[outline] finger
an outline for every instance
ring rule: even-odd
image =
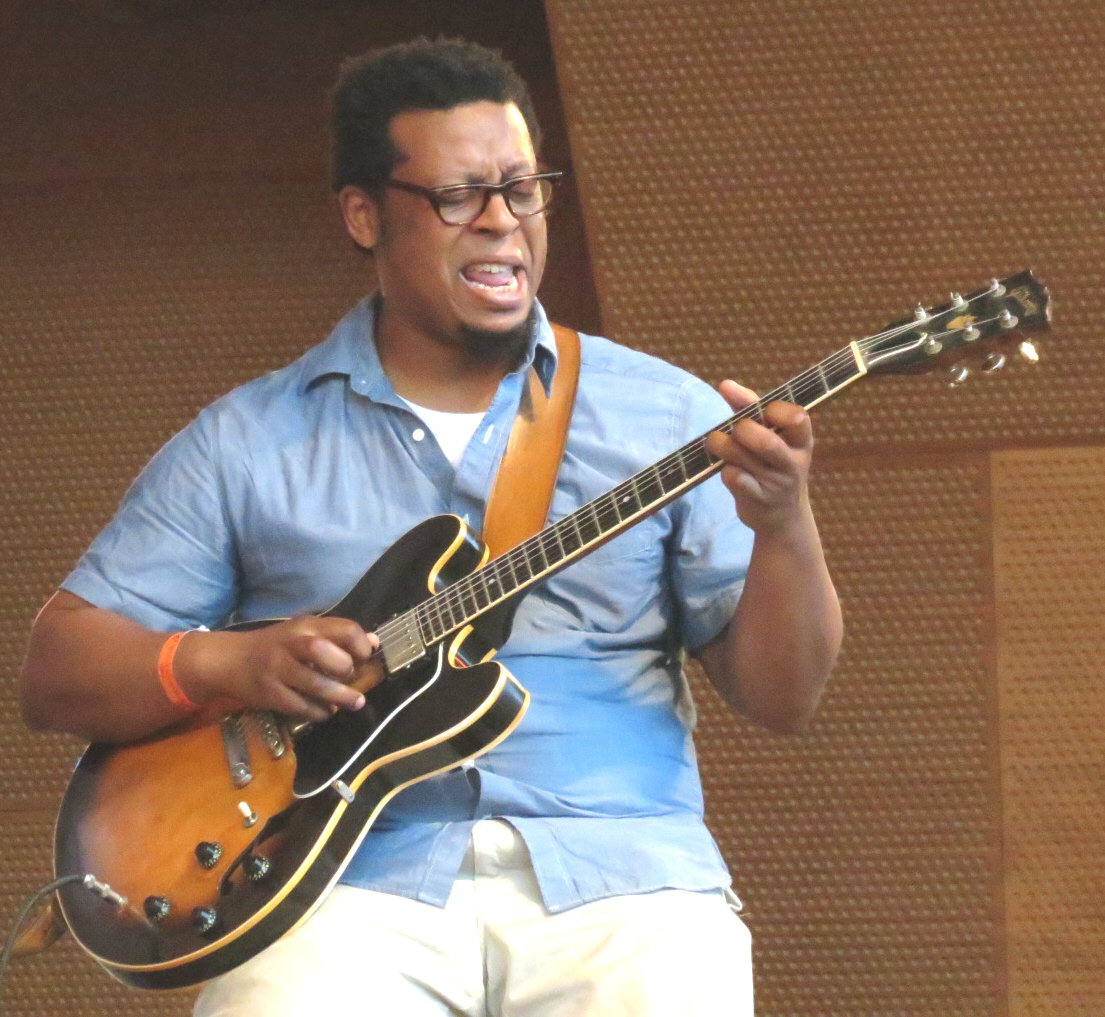
[[[347,678],[354,670],[355,662],[351,653],[330,639],[318,634],[310,634],[299,638],[295,641],[292,651],[293,657],[302,664],[321,674],[338,679]]]
[[[313,722],[321,722],[333,715],[334,708],[329,705],[315,700],[286,685],[277,684],[274,688],[269,702],[258,704],[281,714],[298,719]]]
[[[812,446],[812,426],[809,415],[802,407],[792,403],[780,401],[773,401],[764,410],[764,421],[767,426],[777,431],[789,446],[804,448]]]
[[[734,410],[738,410],[757,401],[759,397],[755,391],[730,379],[726,379],[719,385],[719,391]]]
[[[310,667],[300,665],[286,679],[286,686],[307,700],[328,710],[333,707],[353,710],[360,709],[364,704],[364,698],[361,693],[340,680],[336,680]]]
[[[375,633],[369,633],[353,620],[339,617],[319,618],[319,633],[347,652],[357,665],[368,660],[379,646],[379,639]]]

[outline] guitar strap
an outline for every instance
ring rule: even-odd
[[[556,340],[557,366],[548,397],[534,366],[531,370],[486,509],[482,537],[492,559],[518,545],[541,530],[546,522],[565,445],[579,377],[580,341],[577,331],[555,324],[551,326]]]

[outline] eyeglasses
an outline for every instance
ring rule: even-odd
[[[563,172],[555,171],[514,177],[497,184],[482,183],[450,185],[431,188],[393,179],[385,180],[385,186],[423,196],[428,200],[443,223],[458,226],[470,224],[481,217],[486,210],[493,195],[501,193],[511,214],[518,220],[546,210],[552,198],[553,186],[563,176]]]

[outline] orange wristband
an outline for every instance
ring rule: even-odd
[[[166,696],[173,705],[190,712],[194,712],[200,709],[199,705],[193,702],[182,689],[174,673],[173,662],[179,643],[190,630],[177,632],[170,636],[163,645],[159,654],[157,666],[157,673],[160,684]]]

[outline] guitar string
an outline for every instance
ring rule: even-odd
[[[466,612],[465,599],[471,599],[479,614],[476,590],[486,577],[482,575],[490,566],[496,581],[509,570],[516,586],[505,595],[510,595],[534,578],[531,563],[534,550],[539,550],[547,563],[549,550],[555,550],[554,540],[563,547],[563,534],[575,530],[574,537],[581,539],[570,554],[575,554],[602,535],[605,528],[599,514],[612,510],[621,522],[617,508],[618,496],[639,485],[641,479],[656,476],[664,490],[670,490],[667,485],[677,468],[688,481],[703,470],[697,470],[689,476],[684,468],[691,458],[703,452],[700,438],[666,457],[658,463],[577,510],[539,534],[419,605],[411,610],[444,628],[437,638],[464,623],[454,624],[452,618],[459,613],[462,619]],[[761,408],[788,388],[799,388],[854,360],[849,346],[744,409],[715,430],[731,429],[738,419],[762,412]],[[407,613],[378,628],[377,634],[383,642],[405,633]],[[591,539],[584,538],[578,521],[589,512],[599,530]],[[520,568],[527,574],[525,580],[518,582],[517,575]],[[866,343],[874,342],[882,337],[871,337]],[[890,330],[884,335],[892,335],[897,330]]]
[[[642,482],[659,481],[664,498],[674,488],[690,482],[712,467],[711,462],[688,473],[686,467],[705,454],[703,435],[562,519],[419,606],[419,613],[444,627],[442,634],[459,626],[454,621],[454,615],[478,614],[491,605],[480,606],[478,592],[491,579],[502,591],[504,584],[498,580],[508,569],[515,577],[520,569],[527,577],[506,594],[492,594],[490,598],[509,595],[535,579],[533,564],[537,551],[546,564],[536,568],[537,577],[550,570],[549,552],[560,558],[559,564],[622,523],[652,505],[642,505],[638,496]],[[741,410],[713,430],[730,431],[738,420],[762,414],[762,408],[775,399],[815,381],[825,390],[825,375],[829,375],[842,366],[856,363],[850,345]],[[915,329],[918,323],[910,322],[858,343],[868,347],[898,333]],[[618,506],[631,498],[638,504],[636,510],[623,517]],[[565,534],[573,548],[567,555],[558,554],[557,545],[563,548]],[[582,529],[594,525],[598,531],[591,537],[584,536]],[[579,524],[589,513],[594,519],[593,524]],[[603,517],[613,517],[611,525],[604,525]],[[470,601],[476,610],[469,612],[465,601]]]
[[[423,637],[422,620],[443,629],[429,640],[440,639],[492,605],[537,580],[552,569],[547,553],[552,552],[559,566],[626,520],[648,510],[671,493],[670,480],[680,477],[672,487],[691,486],[701,474],[717,468],[716,460],[688,475],[686,466],[706,454],[703,435],[632,477],[461,580],[377,629],[381,642],[407,631],[406,618],[415,613]],[[832,372],[855,361],[852,343],[747,406],[714,429],[728,433],[740,420],[759,415],[768,403],[789,394],[792,398],[814,380],[820,384],[825,395],[833,390],[825,385]],[[950,307],[902,323],[853,344],[862,352],[869,352],[888,340],[924,327],[940,315],[965,308]],[[507,569],[513,578],[514,588],[498,594],[485,594],[488,603],[481,607],[477,594],[489,577],[503,591]],[[643,481],[659,481],[663,495],[644,505],[640,504],[640,488]],[[579,518],[590,512],[599,531],[594,537],[584,539]],[[632,495],[639,508],[623,518],[617,506]],[[534,573],[532,564],[534,552],[539,552],[546,565]],[[565,553],[564,534],[583,541]],[[613,513],[615,521],[604,529],[599,512]],[[992,294],[984,291],[965,299],[965,306]],[[930,337],[938,340],[966,329],[951,329]],[[528,575],[519,583],[517,576],[520,567]],[[997,318],[973,323],[987,324]],[[474,611],[465,605],[470,600]]]
[[[687,487],[703,473],[717,467],[712,463],[688,475],[684,466],[705,454],[702,436],[562,519],[552,526],[394,620],[398,624],[381,626],[377,633],[383,641],[407,627],[403,619],[413,612],[420,622],[437,623],[438,633],[431,632],[431,640],[440,639],[492,605],[537,580],[553,568],[548,563],[548,552],[560,545],[559,566],[624,521],[652,507],[672,490],[664,483],[679,473],[686,477]],[[855,360],[850,344],[841,350],[747,406],[713,430],[730,431],[739,420],[762,414],[762,408],[774,399],[790,394],[815,380],[825,384],[823,376]],[[856,346],[863,350],[871,350],[888,339],[918,329],[940,315],[959,308],[948,308],[919,319],[909,320],[876,335],[857,341]],[[514,578],[514,588],[499,594],[484,594],[488,602],[481,607],[477,592],[486,585],[488,569],[492,578],[502,592],[504,585],[498,578],[508,569]],[[639,490],[642,481],[656,478],[665,494],[646,505],[640,505]],[[590,511],[599,529],[593,538],[583,538],[578,518]],[[640,509],[623,518],[617,506],[620,502],[628,500],[631,493]],[[573,531],[582,541],[565,554],[562,533]],[[532,562],[535,551],[539,551],[546,565],[534,572]],[[599,512],[614,513],[615,521],[605,529]],[[963,329],[952,329],[933,337],[938,340]],[[516,577],[520,566],[527,575],[520,584]],[[989,290],[970,297],[968,303],[986,296]],[[680,479],[673,487],[684,486]],[[420,623],[420,635],[425,636]]]

